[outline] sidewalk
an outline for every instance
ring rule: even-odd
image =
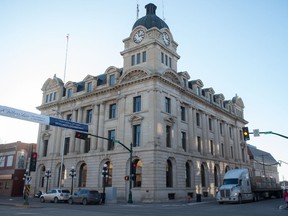
[[[12,206],[24,208],[42,208],[44,207],[40,202],[39,198],[29,198],[28,201],[28,205],[23,198],[24,197],[16,197],[0,196],[0,206]],[[134,202],[133,204],[129,204],[125,202],[111,203],[107,203],[104,205],[170,205],[178,205],[176,206],[183,205],[195,205],[210,202],[215,202],[215,198],[211,197],[202,197],[200,202],[200,200],[197,201],[194,197],[190,200],[182,201],[171,200],[166,202],[154,202],[150,203]]]
[[[26,208],[42,208],[41,203],[40,204],[39,198],[30,198],[28,199],[28,203],[22,198],[24,197],[16,197],[0,196],[0,205],[8,206],[12,206]]]

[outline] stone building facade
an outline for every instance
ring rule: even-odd
[[[124,62],[122,68],[108,67],[104,74],[94,76],[89,74],[80,82],[64,82],[55,76],[46,80],[42,88],[43,94],[42,104],[38,108],[41,114],[88,124],[90,133],[98,136],[119,140],[129,148],[132,142],[133,148],[133,162],[136,167],[136,173],[132,183],[133,201],[142,202],[156,202],[172,199],[181,200],[199,193],[208,196],[213,196],[222,179],[224,174],[228,169],[240,167],[249,167],[250,162],[247,152],[247,147],[242,135],[242,128],[247,122],[244,118],[244,105],[242,99],[236,95],[231,99],[226,100],[223,94],[216,94],[212,88],[204,88],[204,83],[200,79],[193,80],[186,71],[177,72],[177,63],[180,57],[177,53],[177,44],[167,24],[156,15],[156,7],[153,3],[146,5],[147,14],[135,22],[129,36],[123,40],[124,49],[121,53]],[[107,184],[107,189],[115,192],[117,201],[128,199],[129,189],[129,182],[124,180],[130,169],[129,152],[119,144],[92,136],[85,140],[76,139],[74,130],[59,128],[50,126],[40,125],[38,139],[38,163],[34,184],[34,191],[43,190],[46,184],[45,171],[50,168],[52,176],[48,183],[50,187],[64,187],[69,189],[71,185],[69,170],[73,165],[76,169],[76,179],[74,188],[92,188],[102,191],[103,184],[101,173],[103,165],[107,163],[109,174]]]

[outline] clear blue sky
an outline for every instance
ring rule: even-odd
[[[261,131],[273,131],[288,136],[287,122],[288,118],[287,112],[288,102],[287,98],[288,38],[288,0],[179,0],[175,1],[161,0],[138,0],[140,12],[139,17],[144,16],[146,12],[144,6],[148,3],[154,3],[158,7],[156,13],[160,18],[164,18],[172,33],[175,41],[179,44],[178,53],[181,57],[178,63],[178,71],[187,71],[193,79],[201,79],[205,87],[212,87],[216,93],[223,93],[226,99],[230,99],[236,94],[243,99],[245,106],[245,119],[249,122],[248,126],[250,130],[257,129]],[[48,0],[0,0],[0,26],[1,30],[0,51],[0,70],[1,76],[0,93],[0,105],[12,107],[32,112],[39,113],[36,107],[41,104],[42,94],[41,88],[47,78],[52,78],[54,74],[63,79],[65,61],[66,35],[70,34],[66,75],[66,81],[81,81],[89,74],[94,76],[103,73],[110,66],[122,67],[123,60],[120,54],[124,49],[122,40],[128,37],[136,18],[136,0]],[[8,143],[17,141],[37,143],[38,124],[0,116],[0,143]],[[250,143],[260,149],[271,153],[276,160],[288,161],[288,140],[274,135],[261,135],[261,137],[251,137]],[[282,164],[280,168],[280,179],[288,179],[288,165]]]

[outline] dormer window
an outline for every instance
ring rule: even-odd
[[[116,82],[116,79],[115,74],[113,74],[109,76],[109,84],[110,86],[114,86]]]
[[[92,92],[92,82],[88,82],[87,85],[87,92]]]
[[[67,98],[70,98],[72,95],[72,88],[70,88],[69,90],[68,88]]]

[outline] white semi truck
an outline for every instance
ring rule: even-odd
[[[221,204],[231,202],[242,203],[242,201],[257,201],[263,198],[270,198],[273,196],[280,199],[283,195],[283,191],[279,185],[274,178],[257,176],[251,177],[249,173],[248,169],[233,169],[226,172],[223,181],[223,185],[219,189],[216,195],[216,199],[220,205]]]

